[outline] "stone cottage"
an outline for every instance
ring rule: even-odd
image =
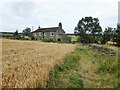
[[[39,25],[38,29],[32,32],[33,36],[33,37],[35,40],[39,40],[47,38],[50,38],[55,39],[59,41],[61,40],[61,38],[65,36],[65,32],[62,27],[62,23],[59,23],[58,27],[53,27],[45,28],[41,28]]]

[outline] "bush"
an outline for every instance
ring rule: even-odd
[[[11,34],[2,34],[2,37],[9,38],[9,37],[13,37],[13,35]]]
[[[51,38],[46,38],[41,40],[44,42],[56,42],[56,40]]]
[[[70,43],[71,41],[71,37],[67,36],[65,36],[62,38],[62,42],[66,43]]]
[[[78,42],[80,40],[80,36],[76,36],[71,38],[71,42],[74,43]]]
[[[13,37],[12,39],[21,40],[29,40],[29,39],[22,37],[18,35],[18,36]]]
[[[18,36],[14,39],[21,40],[29,40],[23,37]]]

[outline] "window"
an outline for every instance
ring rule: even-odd
[[[49,33],[51,34],[52,37],[54,34],[54,32]]]
[[[34,35],[35,36],[37,36],[35,32]]]
[[[39,36],[41,36],[41,32],[39,32]]]
[[[44,36],[46,36],[46,33],[44,31]]]

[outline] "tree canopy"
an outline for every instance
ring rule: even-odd
[[[115,37],[114,41],[116,42],[119,47],[120,45],[120,23],[119,25],[118,23],[117,28],[115,32]]]
[[[31,33],[31,29],[28,27],[24,29],[23,32],[24,35],[27,36]]]
[[[104,28],[106,29],[104,30],[102,40],[102,44],[104,44],[109,41],[113,41],[114,36],[114,32],[113,28],[109,27],[108,28]]]
[[[18,36],[19,34],[18,35],[18,30],[16,30],[13,35],[14,38]]]
[[[96,41],[95,39],[98,37],[95,35],[100,35],[102,33],[102,29],[100,25],[99,20],[98,18],[88,17],[84,17],[86,18],[82,18],[81,21],[80,19],[77,25],[77,27],[76,27],[80,34],[81,40],[81,42],[86,43],[92,43]]]

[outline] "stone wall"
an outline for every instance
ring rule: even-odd
[[[89,44],[89,47],[93,49],[98,51],[99,52],[103,55],[108,55],[115,56],[116,55],[116,51],[115,50],[101,45]]]

